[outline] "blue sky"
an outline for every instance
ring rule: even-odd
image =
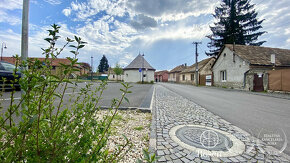
[[[87,46],[81,50],[79,57],[79,61],[90,63],[91,56],[94,56],[94,68],[98,65],[102,55],[106,55],[111,66],[114,66],[117,62],[123,66],[128,64],[140,53],[145,54],[145,58],[152,66],[158,70],[171,69],[178,65],[186,63],[190,65],[194,63],[194,47],[191,43],[194,41],[202,41],[202,44],[198,46],[199,59],[203,59],[207,57],[204,52],[209,50],[206,45],[209,41],[205,36],[211,33],[209,26],[213,24],[214,20],[212,16],[215,7],[219,5],[219,1],[215,0],[123,0],[30,0],[29,27],[29,56],[34,57],[41,57],[41,48],[49,46],[43,40],[47,35],[47,30],[51,24],[55,23],[61,26],[61,39],[58,46],[63,45],[65,37],[80,36],[84,41],[88,42]],[[256,5],[255,9],[258,13],[258,19],[265,19],[262,25],[264,30],[268,32],[258,39],[268,41],[262,46],[290,49],[290,0],[252,0]],[[0,0],[0,39],[1,45],[4,41],[8,47],[4,51],[4,56],[11,56],[15,54],[20,54],[22,0]],[[64,57],[71,56],[68,49],[62,53],[60,57]]]

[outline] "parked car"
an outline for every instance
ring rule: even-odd
[[[21,77],[21,73],[19,72],[16,73],[16,75],[13,75],[13,73],[15,69],[15,65],[2,61],[0,61],[0,91],[3,87],[6,91],[6,89],[12,89],[11,84],[15,79],[15,78],[18,79],[14,86],[18,90],[20,90],[19,80]],[[3,78],[5,78],[5,84]]]

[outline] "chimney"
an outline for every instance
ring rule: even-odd
[[[185,64],[184,64],[186,68],[187,66],[186,62]]]

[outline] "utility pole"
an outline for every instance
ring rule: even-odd
[[[142,67],[142,85],[144,82],[144,56],[145,56],[143,52],[143,56],[142,54],[143,58]]]
[[[196,56],[196,61],[195,65],[196,63],[195,76],[195,81],[197,87],[199,82],[197,81],[199,80],[198,73],[198,55],[197,48],[198,44],[201,44],[201,42],[194,42],[191,44],[195,44],[196,51],[195,58]]]
[[[93,81],[93,56],[91,56],[91,81]]]
[[[28,38],[29,22],[29,0],[23,0],[23,4],[22,21],[22,31],[21,48],[21,61],[26,61],[28,57]],[[21,67],[24,69],[26,69],[26,67]]]
[[[23,0],[23,4],[22,21],[22,30],[21,47],[21,62],[26,61],[27,61],[28,55],[28,37],[29,21],[29,0]],[[21,67],[22,71],[27,69],[27,67],[23,67],[23,66]],[[21,95],[25,94],[23,93],[25,92],[21,91]],[[22,76],[23,78],[23,74],[21,74]]]

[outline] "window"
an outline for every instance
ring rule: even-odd
[[[115,78],[115,75],[113,75],[113,78]]]
[[[52,66],[52,69],[55,70],[56,68],[56,66]]]
[[[224,82],[227,80],[227,75],[226,70],[222,70],[224,71],[220,71],[220,73],[221,81]]]
[[[226,53],[224,53],[224,57],[226,57]]]
[[[191,74],[191,79],[193,82],[194,78],[194,74]]]
[[[182,75],[183,82],[185,79],[185,75]]]

